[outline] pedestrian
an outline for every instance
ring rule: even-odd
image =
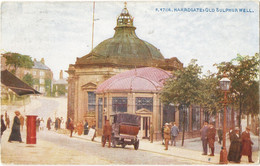
[[[88,135],[89,130],[88,129],[88,124],[87,120],[85,120],[84,129],[84,135]]]
[[[177,126],[176,122],[174,122],[172,127],[171,130],[171,145],[172,147],[174,141],[174,146],[176,146],[176,139],[179,133],[179,130]]]
[[[84,127],[82,123],[83,122],[79,122],[77,127],[78,135],[82,135]]]
[[[8,141],[9,142],[11,143],[13,141],[19,141],[21,144],[22,142],[20,130],[20,122],[19,117],[20,113],[19,111],[15,111],[15,116],[13,122],[12,130],[9,138]]]
[[[40,123],[40,130],[44,130],[44,122],[43,118],[41,118]]]
[[[22,132],[23,130],[24,122],[24,118],[21,114],[20,116],[20,120],[21,126],[20,124],[21,127]]]
[[[4,131],[6,130],[6,126],[3,119],[3,115],[1,113],[1,136],[2,136]]]
[[[39,132],[40,124],[40,118],[37,118],[36,123],[36,131]]]
[[[49,117],[47,121],[47,126],[46,126],[48,129],[49,131],[51,129],[51,125],[52,121],[50,117]]]
[[[202,143],[203,151],[202,155],[207,155],[207,143],[208,145],[207,137],[208,123],[209,122],[205,121],[203,126],[200,131],[201,133],[201,137]]]
[[[217,130],[218,132],[218,142],[220,145],[223,139],[223,131],[221,127]]]
[[[229,137],[231,143],[232,141],[232,139],[235,133],[234,127],[233,129],[232,127],[229,131],[228,135],[229,133]]]
[[[8,128],[10,128],[10,122],[9,115],[7,115],[6,122],[7,129]]]
[[[215,150],[214,146],[216,133],[216,129],[214,127],[213,121],[212,123],[210,123],[207,133],[207,136],[209,147],[211,150],[211,154],[208,156],[214,156],[214,148]]]
[[[254,163],[252,159],[252,148],[253,142],[251,141],[250,134],[250,128],[248,127],[245,128],[247,129],[243,132],[242,133],[241,140],[242,138],[242,147],[241,156],[243,155],[248,156],[248,159],[249,163]]]
[[[63,117],[60,118],[61,123],[60,121],[60,127],[61,129],[65,129],[65,123]]]
[[[164,132],[165,146],[165,150],[168,150],[168,145],[170,137],[170,128],[167,126],[170,124],[166,123],[165,122]]]
[[[91,127],[94,131],[94,135],[92,139],[91,140],[91,141],[95,141],[94,140],[96,136],[96,125],[92,125],[92,127]],[[92,124],[93,124],[93,123],[92,122]]]
[[[58,128],[58,122],[59,124],[58,119],[57,117],[55,120],[55,130],[59,129]]]
[[[73,132],[74,128],[74,124],[72,119],[70,117],[68,120],[68,130],[70,130],[70,137],[72,137]]]
[[[103,127],[103,137],[102,142],[103,140],[102,145],[102,147],[104,147],[106,143],[107,139],[109,143],[108,145],[108,148],[112,147],[111,146],[111,142],[112,130],[112,126],[110,124],[109,120],[106,120],[105,125]]]
[[[235,134],[233,135],[232,142],[231,142],[228,154],[228,161],[232,161],[238,163],[240,163],[241,153],[240,155],[241,151],[241,140],[239,134],[239,129],[237,126],[235,129]]]
[[[150,135],[150,142],[153,143],[153,142],[154,128],[152,122],[150,124],[150,131],[149,129]]]
[[[162,145],[164,145],[164,128],[165,128],[163,124],[161,133],[162,135]]]

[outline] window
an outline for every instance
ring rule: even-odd
[[[173,122],[175,121],[175,109],[174,105],[170,104],[168,105],[163,105],[163,124]]]
[[[200,130],[200,107],[196,106],[195,105],[192,109],[192,130]]]
[[[116,113],[117,112],[127,112],[127,97],[113,97],[112,100],[112,111]]]
[[[179,110],[179,127],[180,131],[183,131],[183,123],[185,117],[185,131],[188,131],[189,127],[189,108],[185,107],[183,107],[183,108]]]
[[[40,71],[40,76],[44,76],[45,74],[45,72],[44,71]]]
[[[103,102],[102,98],[98,98],[98,128],[102,128],[102,114],[103,106]]]
[[[136,97],[135,103],[136,105],[136,111],[141,109],[144,108],[152,112],[153,110],[153,97]]]
[[[95,113],[96,99],[96,94],[93,92],[88,92],[88,112],[91,113],[89,112]]]
[[[41,86],[40,87],[39,91],[42,93],[46,92],[45,91],[45,88]]]
[[[40,80],[40,84],[44,84],[44,79],[40,79],[39,82]]]

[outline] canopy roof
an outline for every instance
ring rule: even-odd
[[[150,67],[147,67],[143,68],[139,68],[130,70],[116,75],[107,80],[101,84],[97,87],[97,93],[114,92],[158,92],[163,86],[164,81],[167,79],[172,75],[170,73],[164,70],[158,68]]]
[[[1,71],[1,83],[3,84],[14,92],[18,95],[20,96],[30,94],[39,94],[41,93],[37,91],[28,85],[11,73],[7,70],[3,70],[5,71]]]

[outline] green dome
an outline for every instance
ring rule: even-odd
[[[138,38],[135,33],[135,29],[136,29],[133,25],[133,18],[129,13],[126,7],[122,10],[120,15],[117,19],[117,26],[113,29],[115,29],[115,33],[113,37],[103,41],[98,45],[88,54],[82,58],[78,58],[76,64],[98,64],[102,63],[107,64],[116,64],[132,66],[150,66],[158,61],[165,61],[163,56],[158,49],[151,44],[145,41]]]

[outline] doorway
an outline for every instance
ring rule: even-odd
[[[150,135],[149,136],[150,130],[149,132],[150,126],[150,117],[142,117],[142,129],[141,130],[143,131],[142,136],[142,138],[147,139],[148,139]]]

